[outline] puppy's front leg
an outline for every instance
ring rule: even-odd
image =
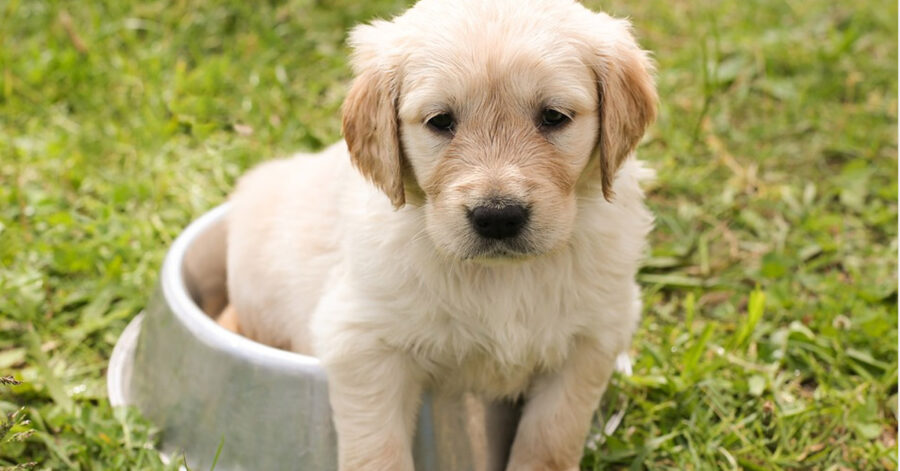
[[[615,356],[598,348],[596,343],[583,341],[576,346],[561,370],[538,379],[529,392],[523,413],[513,445],[507,471],[574,471],[578,469],[585,441],[595,409],[598,405],[613,370]]]
[[[318,324],[317,353],[326,369],[329,385],[329,393],[338,440],[339,467],[340,471],[413,471],[411,445],[422,387],[422,373],[407,354],[384,344],[373,331],[368,328],[339,323],[332,318]]]

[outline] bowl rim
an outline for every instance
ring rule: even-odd
[[[189,295],[184,278],[183,263],[186,252],[201,233],[226,216],[230,206],[230,202],[225,202],[208,211],[189,224],[175,240],[165,257],[160,276],[160,284],[163,298],[167,306],[186,329],[199,341],[211,348],[262,366],[282,370],[299,370],[307,373],[324,374],[324,370],[318,358],[284,350],[265,345],[233,332],[221,326],[199,308]]]

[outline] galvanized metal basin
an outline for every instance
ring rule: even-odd
[[[206,312],[217,313],[226,305],[224,217],[228,208],[223,204],[196,220],[179,236],[165,258],[158,289],[144,312],[130,324],[115,347],[108,371],[109,398],[113,405],[135,405],[162,430],[162,454],[184,453],[190,469],[209,469],[221,444],[216,470],[336,470],[336,439],[331,418],[325,374],[317,359],[265,346],[221,328]],[[423,402],[414,444],[414,454],[417,470],[456,471],[488,471],[503,470],[518,419],[518,406],[507,403],[486,403],[472,396],[456,397],[428,395]]]

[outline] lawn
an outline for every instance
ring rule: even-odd
[[[642,43],[657,58],[661,113],[638,152],[660,175],[647,192],[658,223],[640,280],[645,289],[645,317],[633,346],[634,376],[616,376],[609,395],[628,408],[622,424],[611,437],[589,442],[582,469],[799,469],[852,470],[897,468],[897,2],[890,1],[769,0],[716,2],[672,0],[588,1],[593,7],[631,18]],[[347,29],[358,22],[403,11],[406,1],[92,1],[0,0],[0,378],[0,413],[11,414],[0,428],[0,469],[164,469],[151,447],[158,435],[136,411],[111,409],[105,395],[105,366],[119,333],[147,302],[168,246],[187,223],[223,200],[239,175],[256,162],[297,150],[316,150],[339,138],[339,109],[350,77],[343,40]]]

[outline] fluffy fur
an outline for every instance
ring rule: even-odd
[[[638,183],[650,173],[630,156],[656,111],[656,96],[647,55],[635,43],[627,22],[589,11],[571,0],[423,0],[398,18],[358,27],[351,35],[355,79],[344,108],[344,139],[321,153],[263,164],[242,179],[232,199],[228,238],[228,284],[232,309],[227,316],[245,335],[271,345],[319,356],[328,374],[342,470],[412,470],[411,439],[421,391],[427,387],[449,392],[473,391],[489,397],[526,399],[507,470],[575,470],[592,416],[613,369],[615,357],[628,347],[640,314],[639,290],[634,279],[652,221]],[[476,205],[502,205],[511,200],[527,207],[530,217],[521,235],[509,240],[487,240],[477,235],[466,215]],[[570,119],[560,127],[543,126],[540,113],[548,109],[562,112]],[[455,119],[453,132],[438,132],[427,121],[444,112]]]

